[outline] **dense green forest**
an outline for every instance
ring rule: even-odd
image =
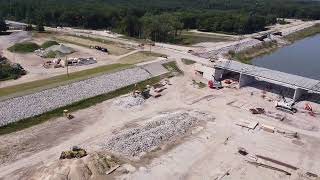
[[[320,19],[320,2],[314,1],[274,0],[0,0],[0,16],[14,20],[23,21],[29,23],[51,26],[67,26],[80,27],[94,29],[109,29],[135,37],[143,37],[150,38],[157,41],[171,41],[178,37],[182,29],[199,29],[203,31],[220,32],[224,32],[234,34],[241,34],[250,33],[262,30],[268,25],[275,23],[277,17],[289,18],[312,19]]]

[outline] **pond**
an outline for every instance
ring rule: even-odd
[[[259,57],[253,59],[252,64],[258,66],[274,70],[276,70],[288,73],[302,76],[314,79],[320,80],[320,34],[300,40],[292,44],[279,49],[269,54]]]

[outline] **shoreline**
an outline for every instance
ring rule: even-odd
[[[228,52],[227,57],[231,58],[243,63],[248,64],[252,64],[252,60],[257,57],[263,56],[272,53],[277,50],[286,46],[293,44],[298,41],[306,38],[314,36],[320,34],[320,25],[319,23],[307,28],[282,37],[278,40],[285,41],[285,43],[281,43],[277,40],[273,40],[268,42],[264,42],[259,46],[254,47],[237,53],[232,52]]]

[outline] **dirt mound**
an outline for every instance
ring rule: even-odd
[[[103,178],[108,170],[121,162],[119,160],[112,156],[105,155],[101,153],[94,153],[80,159],[62,160],[58,160],[53,163],[48,165],[49,166],[44,166],[37,170],[37,172],[32,175],[29,179],[62,180],[81,180],[96,179]]]

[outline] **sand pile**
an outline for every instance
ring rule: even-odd
[[[106,172],[111,168],[121,163],[119,160],[112,156],[104,155],[100,153],[92,153],[85,157],[80,159],[62,160],[58,160],[51,164],[44,166],[39,169],[27,179],[36,179],[59,180],[81,180],[96,179],[104,177],[105,180]]]

